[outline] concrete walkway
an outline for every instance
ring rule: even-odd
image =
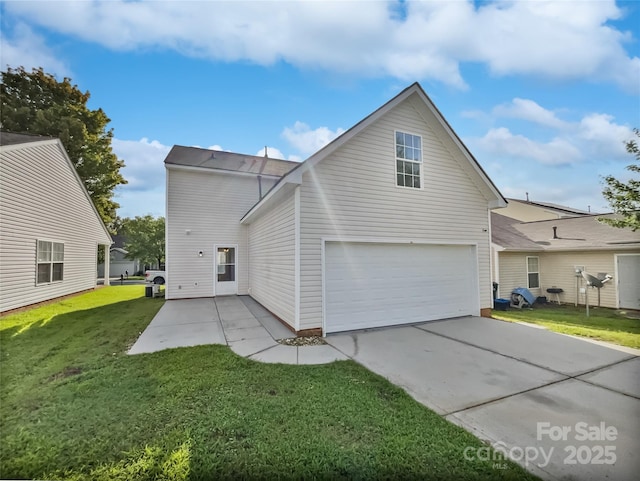
[[[280,344],[275,340],[295,337],[295,335],[262,306],[248,296],[229,296],[212,298],[167,301],[129,351],[129,354],[149,353],[171,348],[216,344],[229,345],[234,352],[240,355],[260,362],[294,364],[323,364],[349,358],[330,345],[306,346],[297,347]]]

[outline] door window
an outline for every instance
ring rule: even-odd
[[[218,266],[217,268],[218,282],[235,282],[235,248],[223,247],[219,247],[217,250],[217,262]]]

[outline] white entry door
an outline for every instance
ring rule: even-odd
[[[617,255],[617,281],[619,300],[619,308],[634,309],[640,309],[640,254],[635,254],[631,255]]]
[[[479,314],[479,304],[477,264],[475,247],[466,245],[436,245],[327,242],[325,246],[325,329],[326,333],[420,322],[439,319]]]
[[[215,295],[233,295],[237,294],[237,246],[218,245],[216,248],[215,283]]]

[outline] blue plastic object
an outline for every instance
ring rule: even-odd
[[[536,300],[536,298],[527,288],[523,288],[519,287],[514,289],[513,288],[512,294],[517,294],[521,295],[530,306],[533,306]]]

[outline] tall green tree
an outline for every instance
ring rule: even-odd
[[[623,182],[610,175],[604,178],[606,186],[603,191],[603,195],[610,205],[615,213],[619,214],[622,217],[618,219],[603,219],[601,220],[615,227],[626,228],[630,228],[634,231],[640,229],[640,178],[632,178],[627,182]],[[636,138],[626,142],[626,150],[635,157],[636,163],[627,166],[626,169],[636,174],[640,174],[640,147]],[[640,140],[640,129],[634,128],[634,133]]]
[[[125,164],[113,153],[111,144],[113,136],[112,129],[107,130],[106,126],[110,121],[102,109],[92,110],[86,106],[90,96],[89,92],[83,92],[66,77],[60,82],[52,75],[44,72],[42,68],[27,71],[22,67],[14,69],[10,68],[1,72],[2,81],[0,85],[0,127],[5,130],[22,133],[29,133],[60,138],[67,152],[105,224],[109,227],[116,217],[116,209],[120,206],[113,201],[114,189],[119,185],[127,183],[119,171]]]
[[[124,247],[128,252],[127,257],[131,259],[139,259],[145,264],[152,264],[156,263],[160,265],[164,262],[165,254],[165,218],[161,217],[155,218],[150,215],[122,219],[123,232],[126,239]]]

